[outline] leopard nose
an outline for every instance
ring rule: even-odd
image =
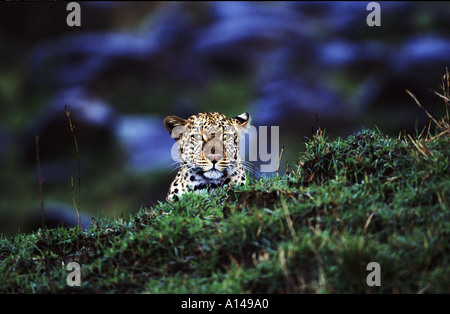
[[[205,156],[214,164],[222,158],[222,155],[220,154],[209,154]]]

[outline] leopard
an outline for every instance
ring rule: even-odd
[[[178,201],[184,193],[192,192],[198,194],[208,191],[210,192],[220,187],[228,185],[244,185],[247,181],[245,168],[240,155],[240,138],[244,130],[250,126],[250,114],[246,112],[234,117],[230,118],[223,114],[216,112],[206,112],[193,115],[186,119],[175,116],[167,116],[164,120],[164,125],[176,142],[179,159],[179,169],[174,179],[170,185],[166,200],[172,202]]]

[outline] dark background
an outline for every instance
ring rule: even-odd
[[[0,10],[0,232],[10,234],[35,228],[40,222],[35,136],[39,135],[43,195],[48,223],[55,221],[77,222],[72,198],[71,175],[77,202],[77,158],[64,107],[70,105],[80,151],[82,186],[82,210],[85,226],[92,217],[119,217],[164,200],[168,187],[177,170],[169,152],[174,143],[162,123],[166,115],[177,115],[186,118],[198,112],[217,111],[233,117],[248,110],[255,126],[280,126],[280,147],[285,146],[280,171],[286,162],[294,166],[306,140],[320,124],[331,138],[348,135],[364,127],[377,127],[386,134],[397,135],[402,129],[412,133],[422,129],[429,121],[404,90],[409,88],[430,112],[438,116],[444,107],[429,89],[438,89],[441,76],[450,64],[450,2],[381,2],[381,27],[367,27],[367,2],[81,2],[81,27],[69,27],[66,23],[68,2],[24,3],[1,2]]]

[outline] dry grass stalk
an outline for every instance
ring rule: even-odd
[[[80,158],[78,145],[76,136],[75,131],[75,125],[73,125],[70,116],[70,106],[65,106],[65,112],[68,118],[71,133],[72,133],[74,140],[76,150],[78,166],[78,209],[77,213],[78,217],[78,228],[81,228],[81,179],[80,162]],[[73,199],[74,201],[73,188],[73,176],[72,178],[72,193]]]
[[[279,168],[281,160],[282,155],[284,150],[284,146],[283,146],[280,153],[279,158],[278,164],[276,172],[277,176],[279,175]]]
[[[444,128],[439,122],[435,120],[433,116],[422,106],[413,93],[408,90],[405,91],[414,99],[414,100],[419,107],[420,108],[424,111],[427,116],[434,122],[439,129],[444,130]]]

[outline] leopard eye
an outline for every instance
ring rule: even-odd
[[[202,138],[202,134],[198,134],[200,133],[191,135],[191,138],[194,140],[202,140],[203,136]]]
[[[223,140],[228,140],[233,138],[233,134],[229,133],[224,133],[223,136]]]

